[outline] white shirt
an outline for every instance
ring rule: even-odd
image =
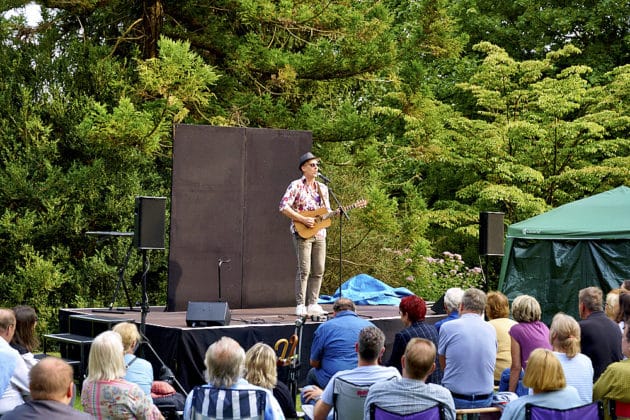
[[[23,395],[29,395],[29,369],[26,363],[17,350],[13,349],[4,338],[0,338],[0,351],[11,354],[15,360],[15,367],[9,384],[0,398],[0,414],[3,414],[24,403]]]

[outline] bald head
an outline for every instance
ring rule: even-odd
[[[68,403],[72,397],[73,379],[73,370],[71,366],[59,358],[53,357],[45,357],[30,370],[30,381],[29,385],[31,396],[34,400],[51,400]]]
[[[336,300],[333,305],[333,312],[337,313],[343,311],[349,310],[351,311],[355,311],[355,306],[352,300],[343,297]]]

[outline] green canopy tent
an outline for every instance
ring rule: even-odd
[[[612,289],[618,287],[624,279],[630,279],[630,188],[622,186],[612,190],[560,206],[548,212],[514,224],[508,227],[498,288],[512,300],[523,293],[533,296],[539,301],[543,311],[543,321],[549,324],[554,314],[561,311],[578,317],[578,291],[584,287],[599,286],[605,294]]]

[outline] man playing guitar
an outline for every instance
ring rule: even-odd
[[[326,249],[326,228],[313,229],[313,235],[306,238],[299,235],[295,223],[301,224],[309,229],[314,228],[317,222],[317,218],[302,214],[302,212],[310,212],[323,208],[330,212],[329,192],[326,185],[315,180],[318,175],[319,161],[317,157],[310,152],[302,155],[299,160],[299,168],[304,176],[291,182],[281,200],[279,208],[280,212],[292,220],[291,227],[292,236],[297,258],[297,269],[295,286],[296,304],[296,315],[301,316],[307,315],[315,316],[327,313],[317,303],[325,267]]]

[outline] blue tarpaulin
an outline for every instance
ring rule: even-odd
[[[342,291],[341,295],[338,287],[333,296],[321,294],[318,303],[323,304],[330,304],[340,297],[351,299],[356,305],[394,305],[398,306],[402,297],[414,294],[409,289],[402,287],[398,288],[394,288],[366,274],[360,274],[349,279],[341,285]]]

